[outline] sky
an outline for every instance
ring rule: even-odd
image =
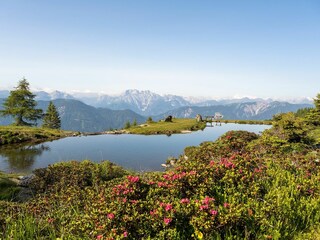
[[[1,0],[0,5],[0,89],[11,89],[24,77],[28,80],[32,89],[102,92],[109,94],[117,94],[129,89],[149,90],[161,94],[174,94],[184,96],[206,97],[217,98],[221,97],[244,96],[283,98],[288,97],[315,97],[320,91],[320,0],[260,0],[228,0],[224,1],[206,0],[100,0],[85,1],[81,0],[27,0]]]

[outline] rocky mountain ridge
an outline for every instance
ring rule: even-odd
[[[119,95],[110,95],[98,93],[93,93],[79,92],[69,93],[58,91],[47,92],[45,91],[35,91],[36,96],[36,100],[43,100],[48,101],[56,99],[72,99],[81,101],[88,105],[99,108],[108,108],[114,110],[131,110],[143,116],[154,116],[162,114],[169,111],[183,107],[206,107],[239,103],[237,104],[246,103],[259,103],[254,107],[258,108],[254,110],[253,107],[247,108],[247,111],[257,111],[261,108],[266,107],[275,100],[271,99],[251,98],[247,97],[241,98],[232,98],[216,100],[212,99],[185,97],[167,94],[168,95],[162,95],[146,90],[138,90],[134,89],[132,90],[127,90]],[[306,98],[298,98],[280,102],[287,102],[297,104],[312,104],[312,99]],[[0,93],[0,98],[4,98],[9,95],[9,91],[3,89]]]

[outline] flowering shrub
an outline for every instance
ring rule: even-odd
[[[32,200],[22,205],[5,205],[0,211],[0,222],[2,233],[0,237],[9,239],[14,237],[15,233],[11,231],[18,218],[16,212],[28,219],[35,219],[30,226],[38,226],[35,232],[39,238],[50,235],[56,238],[97,239],[292,239],[294,236],[320,221],[320,178],[319,165],[320,151],[306,147],[301,151],[288,151],[277,150],[265,136],[260,137],[255,134],[242,131],[230,131],[214,142],[206,142],[197,147],[188,147],[180,158],[176,160],[173,167],[162,173],[131,174],[108,162],[96,164],[87,161],[80,163],[75,162],[56,164],[45,169],[37,170],[33,186],[39,192]],[[296,143],[282,142],[290,146]],[[42,231],[39,226],[45,226]],[[26,224],[21,220],[21,224]]]

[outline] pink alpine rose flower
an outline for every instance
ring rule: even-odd
[[[186,204],[190,203],[190,200],[187,198],[183,198],[185,199],[181,199],[180,202],[180,203],[184,204],[185,202]]]
[[[212,210],[209,212],[213,215],[217,215],[218,213],[218,211],[216,210]]]
[[[166,225],[171,224],[169,223],[173,220],[170,218],[164,218],[164,222]]]

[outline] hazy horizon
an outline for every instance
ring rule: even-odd
[[[313,102],[313,97],[304,96],[296,97],[262,97],[250,95],[239,95],[219,97],[215,96],[199,96],[181,95],[177,95],[170,93],[160,93],[151,91],[147,89],[127,89],[123,91],[116,93],[110,93],[102,91],[98,92],[90,91],[89,90],[85,91],[64,91],[57,89],[37,89],[31,87],[31,91],[35,93],[40,92],[45,92],[49,94],[56,92],[65,93],[77,97],[92,96],[90,97],[102,96],[106,96],[117,97],[123,95],[127,91],[139,91],[140,93],[145,92],[150,92],[153,94],[157,94],[161,96],[175,96],[182,97],[187,100],[198,102],[209,100],[217,100],[217,101],[221,100],[242,99],[247,98],[252,99],[275,100],[293,102],[305,101],[306,100]],[[3,88],[0,87],[0,91],[10,91],[13,89]]]
[[[131,2],[127,1],[62,1],[14,0],[0,3],[0,53],[0,89],[12,89],[22,77],[26,77],[32,89],[47,89],[67,92],[80,91],[102,92],[113,96],[129,89],[148,90],[160,94],[170,94],[189,97],[218,98],[225,98],[237,96],[248,96],[260,98],[313,98],[320,90],[320,2],[315,0],[307,1],[239,1],[231,0],[226,2],[216,1],[153,1],[139,0]]]

